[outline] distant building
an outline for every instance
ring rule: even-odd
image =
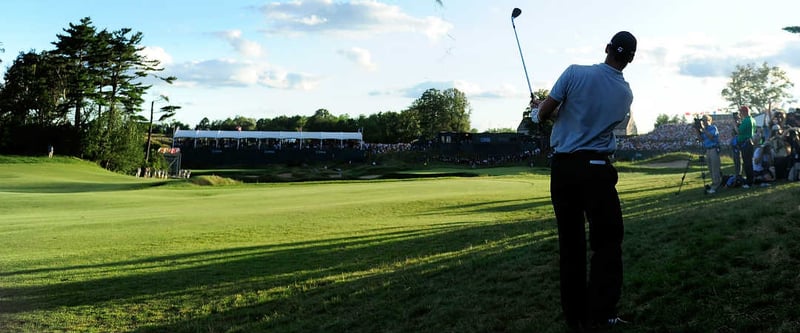
[[[522,120],[520,122],[517,128],[517,133],[525,135],[530,135],[529,127],[534,123],[531,120],[530,115],[530,111],[524,111],[523,114]]]
[[[630,113],[628,113],[624,119],[614,128],[613,132],[616,137],[625,137],[638,135],[637,127]]]

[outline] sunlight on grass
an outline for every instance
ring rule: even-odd
[[[241,332],[372,331],[458,332],[515,331],[560,332],[557,240],[546,171],[526,168],[491,169],[492,176],[395,180],[194,186],[179,182],[160,183],[113,174],[88,164],[15,161],[0,165],[7,181],[0,185],[0,230],[7,250],[0,257],[0,325],[11,332],[106,331],[155,332]],[[727,325],[736,331],[790,332],[800,327],[796,301],[800,296],[795,267],[800,261],[800,212],[800,183],[786,183],[769,188],[724,190],[713,196],[703,195],[700,168],[690,168],[681,186],[682,170],[671,172],[628,164],[621,167],[619,190],[625,216],[625,291],[620,306],[639,326],[660,331],[715,331]],[[676,315],[689,319],[678,327],[667,326]]]

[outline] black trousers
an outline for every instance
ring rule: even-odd
[[[562,309],[568,323],[587,322],[617,317],[616,307],[621,295],[623,271],[622,262],[622,244],[624,229],[619,197],[615,187],[618,180],[618,173],[605,155],[591,152],[580,152],[569,154],[557,154],[553,156],[551,176],[551,198],[558,226],[560,258],[560,286]],[[585,224],[588,220],[589,227],[589,243],[592,251],[589,274],[587,279],[587,248]]]
[[[775,178],[778,179],[788,179],[788,172],[791,167],[790,160],[791,162],[791,157],[774,157],[774,161],[776,173]]]
[[[754,181],[753,161],[754,149],[753,143],[752,139],[748,139],[741,143],[741,151],[744,174],[745,174],[745,183],[748,185],[753,185]]]

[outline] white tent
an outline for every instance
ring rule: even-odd
[[[767,125],[769,125],[764,123],[766,116],[764,113],[763,113],[753,116],[756,126],[759,127]]]
[[[173,136],[173,147],[176,139],[192,139],[196,148],[198,139],[210,139],[214,140],[225,139],[231,139],[236,140],[236,146],[238,150],[240,140],[254,139],[259,140],[259,148],[262,140],[267,140],[271,139],[278,140],[280,148],[280,142],[287,140],[293,141],[300,140],[302,146],[303,140],[320,140],[320,144],[324,140],[339,140],[341,146],[345,141],[354,140],[358,142],[360,148],[363,148],[363,138],[361,132],[294,132],[272,131],[241,131],[187,130],[177,130]]]
[[[177,130],[172,139],[183,138],[197,138],[220,139],[226,138],[231,139],[308,139],[331,140],[354,140],[363,141],[362,132],[294,132],[272,131],[225,131],[203,130]]]

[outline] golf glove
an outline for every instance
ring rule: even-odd
[[[530,116],[533,123],[540,123],[539,114],[539,108],[533,108],[532,107]]]

